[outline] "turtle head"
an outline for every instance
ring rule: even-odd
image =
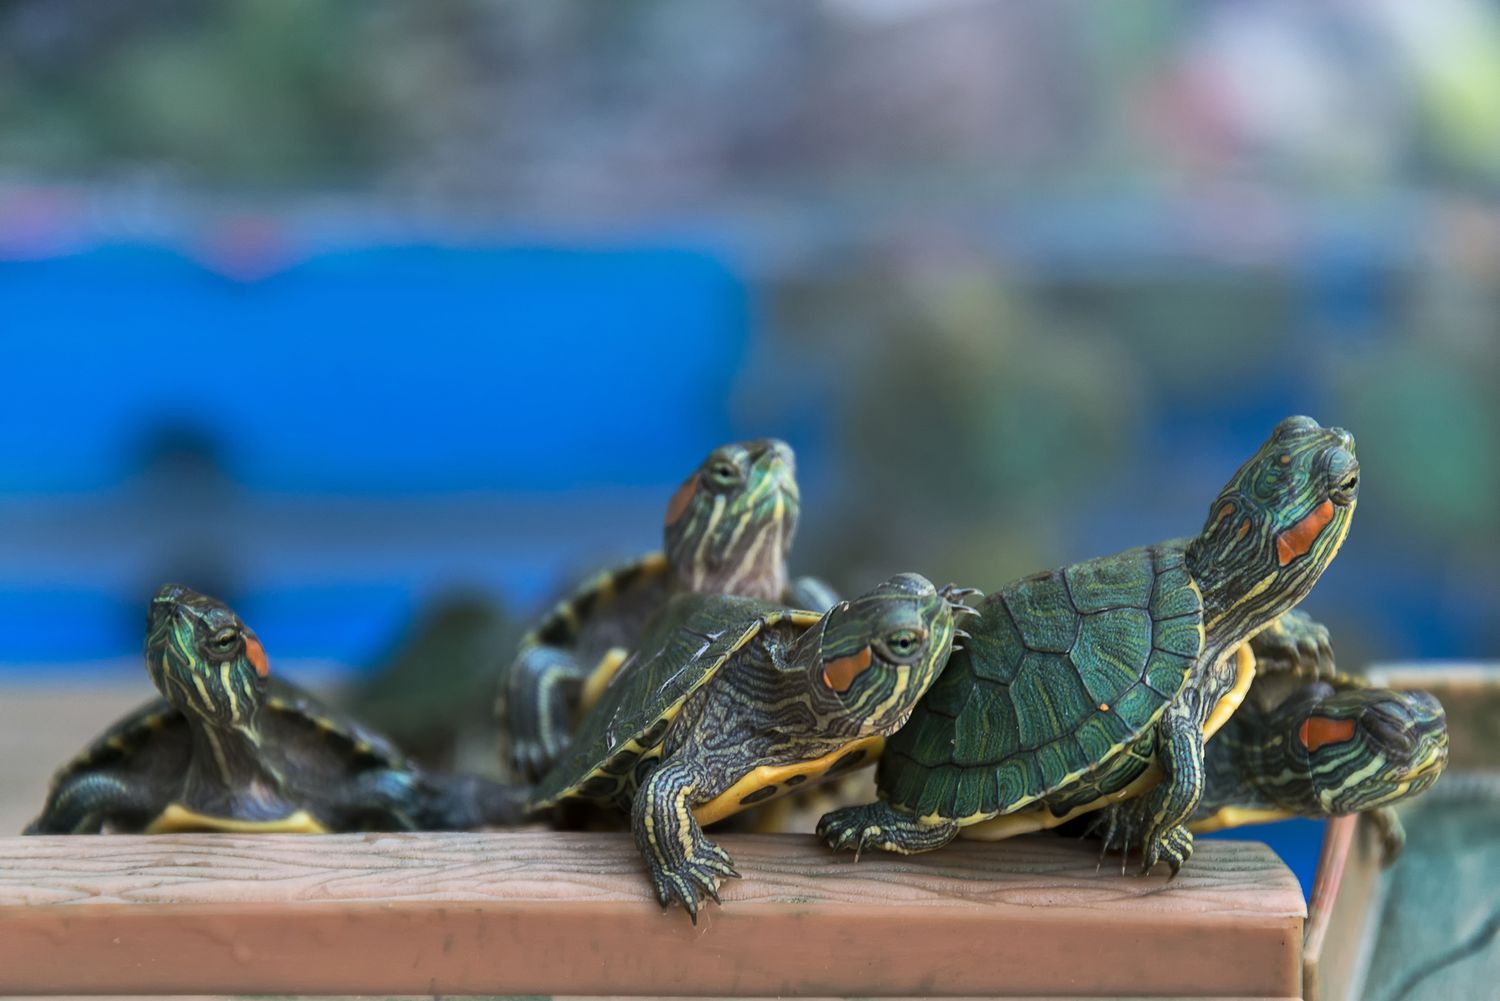
[[[961,599],[969,592],[954,588],[937,589],[925,577],[911,573],[894,576],[871,591],[835,606],[823,616],[822,627],[807,634],[817,648],[799,660],[808,663],[816,705],[830,707],[829,715],[844,722],[831,728],[841,733],[889,735],[901,726],[948,660],[955,633],[955,616],[967,610]]]
[[[256,634],[224,603],[180,585],[171,584],[163,586],[153,598],[148,615],[146,662],[152,680],[164,698],[182,712],[219,727],[248,727],[265,696],[270,664]]]
[[[800,500],[795,477],[795,458],[791,447],[776,439],[765,439],[728,444],[714,450],[673,495],[666,513],[664,529],[666,554],[678,581],[684,589],[704,593],[728,593],[779,601],[786,584],[786,557],[796,528]]]
[[[1360,481],[1353,436],[1339,428],[1324,428],[1308,417],[1290,417],[1280,423],[1262,446],[1236,473],[1211,505],[1202,534],[1188,544],[1187,565],[1203,594],[1205,624],[1212,637],[1224,643],[1239,642],[1300,602],[1334,558],[1347,533],[1356,504]]]
[[[1368,810],[1414,796],[1435,782],[1447,764],[1448,738],[1443,708],[1436,698],[1426,692],[1365,689],[1338,691],[1320,682],[1287,700],[1276,712],[1269,746],[1280,748],[1279,760],[1269,760],[1259,772],[1276,801],[1300,813],[1335,815]]]

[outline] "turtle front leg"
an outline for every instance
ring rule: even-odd
[[[570,742],[574,714],[587,674],[571,654],[553,647],[537,646],[523,651],[512,666],[507,692],[511,757],[516,771],[532,782],[545,774],[561,756]]]
[[[1390,806],[1383,806],[1367,812],[1381,839],[1382,856],[1381,861],[1382,867],[1389,867],[1395,862],[1404,849],[1406,838],[1404,827],[1396,810]]]
[[[1158,725],[1158,758],[1165,774],[1161,783],[1142,796],[1110,808],[1113,813],[1105,819],[1106,837],[1105,851],[1116,846],[1127,853],[1138,833],[1142,859],[1141,874],[1147,873],[1160,861],[1167,862],[1174,877],[1193,852],[1193,837],[1186,825],[1201,799],[1204,788],[1204,747],[1201,729],[1189,716],[1170,713]]]
[[[915,854],[934,850],[951,842],[958,835],[959,825],[951,820],[927,825],[911,815],[900,812],[884,800],[867,804],[841,808],[823,816],[816,827],[817,834],[834,850],[853,850],[857,858],[865,848],[874,847],[900,854]]]
[[[690,761],[670,760],[653,771],[634,796],[631,827],[638,847],[647,865],[658,900],[664,908],[675,899],[686,909],[695,925],[700,897],[706,896],[719,904],[718,887],[723,879],[740,877],[727,853],[705,836],[692,812],[692,806],[708,801],[713,795],[705,769]]]
[[[108,773],[93,773],[74,776],[53,790],[41,814],[22,833],[26,835],[57,834],[99,834],[107,822],[132,831],[141,830],[164,805],[139,784]]]
[[[1256,658],[1257,674],[1284,673],[1307,679],[1330,679],[1338,675],[1328,629],[1301,610],[1292,610],[1282,615],[1249,641],[1250,647]]]

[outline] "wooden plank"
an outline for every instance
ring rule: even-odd
[[[1374,823],[1357,815],[1333,818],[1326,827],[1323,848],[1310,901],[1303,960],[1303,994],[1305,1001],[1357,1001],[1372,936],[1382,879],[1379,839]]]
[[[707,906],[696,929],[682,913],[655,906],[628,835],[541,833],[461,835],[60,837],[0,839],[0,989],[8,992],[145,994],[200,993],[762,995],[1128,995],[1286,997],[1298,994],[1304,905],[1293,875],[1264,845],[1207,841],[1175,880],[1098,871],[1093,847],[1046,836],[993,845],[963,844],[911,860],[894,856],[836,857],[805,836],[725,836],[721,839],[746,877],[727,886],[724,907]]]

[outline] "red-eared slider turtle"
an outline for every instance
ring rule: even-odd
[[[1446,766],[1449,745],[1443,706],[1430,693],[1369,687],[1362,679],[1339,675],[1301,685],[1270,706],[1258,698],[1263,681],[1258,679],[1245,703],[1206,746],[1204,791],[1188,827],[1200,833],[1297,817],[1326,817],[1369,811],[1383,832],[1386,864],[1394,860],[1404,843],[1404,833],[1392,805],[1419,794],[1435,782]]]
[[[728,444],[713,451],[676,491],[667,507],[664,524],[665,550],[590,578],[522,638],[500,709],[507,725],[512,762],[518,772],[534,780],[554,764],[569,744],[577,717],[589,706],[637,642],[651,617],[677,593],[734,594],[816,611],[826,610],[837,598],[827,586],[813,577],[788,581],[786,558],[797,524],[800,503],[793,450],[780,440],[769,439]]]
[[[832,811],[818,829],[833,848],[879,848],[906,853],[935,849],[959,834],[991,839],[1056,825],[1078,814],[1138,795],[1113,816],[1126,844],[1141,846],[1145,871],[1164,858],[1175,872],[1192,852],[1186,825],[1202,795],[1204,742],[1236,708],[1255,673],[1246,641],[1301,601],[1333,558],[1348,530],[1357,495],[1358,471],[1352,435],[1302,417],[1287,418],[1214,500],[1201,536],[1145,547],[1025,578],[987,596],[965,645],[913,712],[910,722],[888,741],[877,774],[880,802]]]
[[[477,777],[439,775],[417,769],[381,737],[331,715],[295,687],[271,680],[267,657],[256,634],[222,603],[181,586],[167,585],[157,593],[148,612],[147,669],[162,697],[127,715],[56,775],[41,815],[26,829],[26,834],[97,833],[106,827],[123,832],[225,831],[310,833],[377,830],[456,829],[513,822],[521,816],[521,794]]]
[[[954,615],[966,590],[937,589],[917,574],[902,574],[820,616],[751,598],[693,594],[675,595],[585,719],[568,753],[534,789],[532,808],[539,813],[576,799],[629,813],[635,838],[663,907],[677,898],[695,920],[700,894],[716,899],[720,880],[737,875],[727,854],[704,836],[700,826],[873,759],[883,738],[899,727],[948,658],[954,633]]]

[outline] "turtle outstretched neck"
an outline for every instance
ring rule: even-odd
[[[1205,663],[1211,664],[1296,605],[1306,596],[1338,551],[1348,531],[1357,498],[1359,471],[1352,436],[1340,428],[1323,428],[1309,418],[1295,417],[1283,421],[1260,449],[1232,477],[1210,507],[1201,535],[1187,542],[1186,566],[1201,591],[1204,609]]]
[[[773,438],[721,446],[679,488],[669,504],[664,526],[664,542],[673,580],[682,592],[738,594],[768,601],[779,601],[787,585],[786,556],[795,534],[800,500],[795,477],[795,456],[789,446]]]
[[[284,794],[285,779],[264,754],[259,732],[253,725],[223,725],[211,722],[192,712],[184,712],[191,733],[193,752],[182,786],[181,800],[184,806],[207,813],[238,816],[244,819],[272,818],[285,815],[288,809]]]
[[[184,806],[224,815],[275,816],[284,811],[284,777],[273,767],[263,750],[258,720],[266,695],[270,667],[258,637],[224,603],[181,586],[167,585],[159,591],[148,614],[146,657],[149,672],[161,695],[184,716],[194,749],[182,785]]]

